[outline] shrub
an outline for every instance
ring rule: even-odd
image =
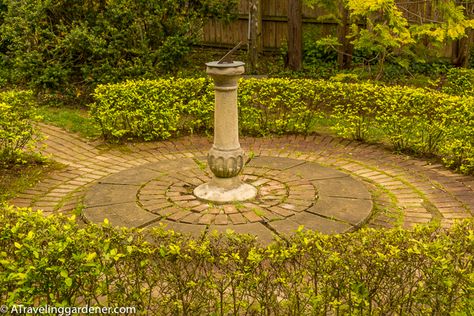
[[[15,304],[61,306],[134,306],[139,313],[159,315],[256,315],[397,314],[462,314],[473,308],[472,295],[474,220],[463,222],[446,231],[433,226],[418,227],[413,230],[392,229],[388,230],[363,229],[353,233],[329,236],[314,232],[300,230],[286,242],[277,240],[265,247],[257,243],[254,237],[230,233],[222,234],[212,233],[197,239],[159,228],[148,232],[114,228],[107,224],[78,226],[72,218],[43,216],[28,209],[15,209],[9,206],[1,206],[0,214],[0,300],[9,307]]]
[[[449,166],[469,174],[474,172],[473,158],[474,154],[474,98],[454,96],[441,93],[404,87],[387,87],[364,84],[340,85],[338,90],[325,91],[326,94],[339,94],[339,98],[332,98],[335,102],[333,107],[332,116],[338,120],[333,129],[341,135],[363,140],[370,140],[368,135],[376,135],[378,141],[386,139],[398,150],[419,154],[438,155]],[[378,133],[369,133],[375,129]]]
[[[443,92],[456,95],[467,95],[474,96],[474,69],[458,68],[451,68],[447,73],[446,77],[447,83],[442,89]]]
[[[33,104],[32,91],[8,91],[0,93],[0,160],[4,163],[14,162],[20,158],[22,152],[26,149],[28,145],[32,145],[38,137],[38,131],[34,128],[33,120],[37,118]]]
[[[444,132],[446,136],[440,147],[439,153],[446,165],[454,168],[458,168],[461,172],[468,174],[474,174],[474,96],[462,98],[455,97],[447,98],[439,112],[440,119],[444,119],[442,126]]]
[[[101,127],[105,139],[123,139],[140,138],[145,140],[166,139],[176,132],[179,127],[193,131],[201,129],[210,125],[213,95],[209,89],[209,82],[204,79],[170,79],[166,80],[130,81],[120,84],[101,85],[97,87],[93,95],[97,102],[90,106],[91,114]],[[186,121],[180,123],[180,116]]]
[[[172,72],[184,59],[192,44],[196,43],[199,39],[203,24],[207,18],[230,20],[237,1],[204,0],[186,1],[164,0],[124,0],[98,1],[94,0],[78,1],[74,0],[30,1],[3,1],[0,8],[1,18],[0,32],[2,36],[0,44],[2,67],[8,69],[8,79],[14,83],[28,84],[37,89],[56,92],[72,97],[78,96],[82,89],[101,83],[108,83],[129,78],[156,76],[156,73]]]
[[[246,134],[257,135],[292,133],[308,133],[313,130],[318,118],[329,116],[336,122],[332,128],[340,135],[366,141],[389,141],[395,149],[418,154],[439,155],[447,165],[467,173],[474,173],[474,119],[474,97],[456,96],[427,90],[396,86],[384,86],[367,83],[345,83],[334,80],[330,81],[301,79],[247,79],[240,82],[238,97],[241,131]],[[211,81],[203,79],[172,79],[170,80],[139,81],[98,87],[94,95],[96,102],[91,106],[92,114],[101,125],[104,136],[117,139],[139,137],[149,140],[167,138],[179,132],[211,129],[213,94]]]
[[[289,79],[250,79],[241,81],[238,94],[238,99],[240,115],[240,127],[243,133],[254,135],[258,135],[292,133],[308,133],[313,125],[315,118],[321,116],[322,112],[320,106],[321,99],[312,81],[297,79],[293,80]]]

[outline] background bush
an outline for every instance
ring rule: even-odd
[[[300,79],[247,79],[240,82],[238,97],[241,133],[255,135],[311,132],[322,118],[332,118],[334,122],[333,129],[340,135],[360,140],[388,142],[397,150],[418,154],[439,156],[449,166],[470,174],[474,173],[474,96],[459,96],[421,89],[397,86],[385,86],[368,83],[347,83],[335,81]],[[161,80],[139,81],[99,86],[94,93],[95,103],[91,105],[91,114],[100,125],[105,138],[118,140],[131,138],[156,139],[165,139],[180,132],[212,130],[213,98],[212,82],[205,79],[163,79]]]
[[[38,118],[36,114],[32,93],[31,91],[8,91],[0,93],[0,162],[7,164],[16,161],[21,158],[23,152],[28,149],[28,145],[33,145],[39,134],[34,125],[34,120]]]
[[[187,1],[181,0],[90,0],[82,1],[68,0],[46,1],[28,0],[24,1],[3,1],[0,7],[0,66],[10,82],[18,84],[28,84],[43,91],[51,91],[65,96],[76,97],[84,93],[83,89],[98,84],[139,77],[154,77],[158,74],[172,71],[183,61],[191,46],[199,40],[205,18],[213,17],[228,20],[232,18],[232,14],[236,1],[202,0]]]
[[[196,240],[161,228],[148,232],[114,228],[107,224],[79,227],[74,220],[61,217],[47,217],[27,209],[15,209],[9,206],[1,206],[0,214],[0,300],[8,306],[21,303],[25,305],[78,306],[135,306],[139,312],[157,315],[310,315],[343,314],[383,315],[396,314],[424,315],[465,314],[473,308],[472,294],[473,276],[474,222],[470,220],[445,231],[435,227],[419,227],[409,231],[400,229],[382,230],[365,229],[352,233],[331,236],[309,231],[300,231],[287,242],[276,241],[266,247],[259,245],[253,237],[228,233],[224,235],[214,234]]]
[[[446,85],[442,89],[443,92],[455,95],[463,95],[474,96],[474,69],[456,68],[452,68],[447,71],[446,77]]]

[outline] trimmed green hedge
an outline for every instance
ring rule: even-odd
[[[324,117],[331,117],[335,123],[333,128],[340,135],[366,141],[388,141],[398,150],[410,151],[414,153],[439,155],[448,166],[466,173],[474,173],[474,97],[468,96],[461,97],[427,90],[396,86],[383,86],[366,83],[348,83],[301,79],[249,79],[240,81],[239,96],[240,128],[244,134],[261,135],[272,133],[310,133],[318,120]],[[95,103],[91,105],[91,114],[100,125],[104,136],[109,139],[122,139],[141,138],[146,140],[165,139],[180,132],[185,132],[211,129],[213,101],[212,83],[207,79],[164,79],[145,81],[129,81],[124,83],[99,86],[94,93]]]
[[[32,145],[35,141],[38,135],[38,131],[34,127],[33,120],[38,119],[34,105],[33,95],[31,91],[6,91],[0,93],[0,161],[4,163],[14,162],[19,159],[28,145]]]
[[[165,139],[180,130],[186,129],[190,131],[199,130],[211,126],[210,120],[212,116],[213,106],[213,93],[209,82],[205,79],[178,79],[174,80],[159,80],[129,81],[119,84],[99,85],[92,96],[98,101],[90,106],[91,115],[99,124],[106,139],[116,139],[139,138],[146,140]]]
[[[277,241],[266,247],[258,245],[253,237],[228,233],[224,235],[214,234],[198,239],[192,239],[174,232],[158,229],[147,232],[114,228],[108,224],[79,227],[72,218],[58,217],[46,217],[29,209],[16,209],[10,206],[0,206],[0,301],[8,306],[12,304],[61,306],[135,306],[140,313],[154,315],[330,315],[348,314],[465,315],[474,308],[472,297],[474,280],[474,220],[465,221],[445,231],[435,227],[424,226],[409,230],[396,229],[384,230],[363,229],[353,233],[331,236],[308,231],[299,231],[289,242]]]

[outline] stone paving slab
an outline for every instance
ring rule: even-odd
[[[136,200],[136,192],[139,188],[139,185],[119,184],[97,183],[99,184],[94,185],[93,189],[88,191],[88,193],[85,198],[85,204],[90,207],[104,206],[107,205],[115,205],[124,203],[135,202]]]
[[[181,170],[182,171],[196,168],[196,163],[194,159],[192,158],[187,158],[179,157],[179,161],[177,157],[172,157],[172,159],[166,160],[166,164],[155,165],[151,164],[147,165],[147,168],[156,171],[160,172],[171,171]],[[195,157],[195,159],[199,159],[203,161],[204,162],[206,157],[202,157],[198,156],[200,157]]]
[[[300,174],[304,174],[307,179],[312,181],[319,180],[319,181],[332,179],[343,178],[349,177],[349,175],[341,172],[335,169],[325,167],[321,165],[317,165],[305,163],[301,163],[290,168],[293,173],[297,175]]]
[[[364,185],[360,185],[361,182],[349,176],[345,177],[333,178],[321,180],[314,180],[310,182],[315,186],[318,187],[318,191],[322,194],[331,197],[337,197],[344,198],[351,197],[359,199],[371,200],[372,198],[371,194],[368,191]]]
[[[333,218],[355,226],[361,225],[370,215],[373,204],[371,199],[362,199],[343,197],[326,196],[319,199],[317,203],[308,209],[306,212],[326,217],[324,218]]]
[[[252,151],[257,159],[252,160],[244,177],[246,182],[261,181],[256,184],[269,200],[259,199],[259,203],[245,206],[255,208],[256,212],[233,213],[232,208],[224,209],[219,207],[207,208],[192,205],[193,200],[166,200],[174,209],[164,204],[155,203],[155,210],[168,209],[173,214],[187,207],[200,215],[198,225],[184,224],[163,219],[178,227],[188,227],[188,231],[193,231],[190,227],[210,227],[215,219],[223,229],[227,226],[243,227],[254,223],[264,226],[274,233],[272,225],[281,226],[279,231],[290,231],[300,223],[293,220],[303,211],[309,209],[306,200],[313,194],[308,184],[313,186],[317,203],[313,204],[316,215],[324,219],[322,204],[327,203],[328,209],[335,204],[317,195],[323,193],[332,185],[321,180],[343,178],[352,179],[369,190],[357,196],[356,201],[372,200],[373,211],[365,225],[372,227],[386,227],[399,223],[406,227],[439,219],[444,227],[448,227],[456,220],[473,216],[474,200],[474,177],[456,174],[440,165],[403,155],[396,155],[381,147],[335,137],[315,135],[303,136],[288,135],[263,138],[241,137],[242,148],[248,152]],[[108,176],[115,182],[137,185],[145,178],[165,174],[175,180],[162,183],[157,181],[149,184],[149,189],[155,186],[164,186],[170,195],[167,199],[180,194],[180,181],[193,185],[204,182],[209,175],[197,165],[196,161],[206,162],[204,157],[211,146],[212,138],[195,135],[169,141],[129,144],[124,151],[98,141],[90,142],[56,127],[40,124],[41,129],[47,137],[46,148],[38,151],[66,165],[65,169],[53,173],[46,179],[12,199],[11,203],[21,206],[30,206],[34,209],[41,208],[50,212],[71,212],[73,203],[80,204],[93,186],[105,183]],[[123,208],[116,217],[125,220],[137,209],[143,208],[136,200],[131,203],[132,195],[124,197],[110,188],[103,187],[103,202],[112,204],[115,196],[131,209]],[[348,210],[339,214],[345,218],[330,223],[348,227],[338,227],[337,231],[353,228],[357,221],[351,218]],[[127,176],[150,163],[165,163],[156,169],[146,168],[141,178],[132,179]],[[282,186],[293,182],[293,187],[280,201],[271,195],[283,194]],[[140,196],[145,202],[154,200],[145,185]],[[324,232],[335,232],[328,224],[314,227]],[[147,209],[146,214],[156,219],[158,215]],[[95,213],[97,222],[105,217],[100,213]],[[277,217],[286,219],[288,225],[281,225],[284,221]],[[182,180],[187,174],[190,179]],[[146,217],[143,222],[150,223]],[[151,226],[159,224],[152,221]],[[280,158],[278,162],[272,158]],[[333,181],[332,186],[338,188]],[[301,187],[298,191],[296,183]]]
[[[104,222],[106,218],[111,224],[115,226],[143,228],[148,226],[159,219],[159,217],[151,213],[145,211],[137,206],[135,202],[127,202],[123,203],[119,203],[111,205],[87,207],[83,215],[87,220],[85,221],[99,224]]]
[[[98,182],[102,184],[121,185],[140,185],[150,177],[150,175],[155,176],[159,176],[162,172],[150,169],[148,168],[135,167],[101,178]]]
[[[248,164],[248,166],[253,167],[267,168],[277,170],[287,170],[302,164],[304,164],[304,161],[294,160],[296,159],[281,158],[277,160],[273,159],[273,157],[260,156],[258,159],[252,159]]]

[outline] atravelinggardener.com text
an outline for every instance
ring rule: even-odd
[[[36,307],[30,306],[20,305],[14,305],[9,308],[4,305],[0,307],[0,313],[6,313],[8,312],[13,315],[16,314],[32,314],[36,315],[41,314],[67,315],[86,314],[136,314],[137,312],[135,307],[107,307],[85,306],[81,307],[73,306],[50,306],[48,305]]]

